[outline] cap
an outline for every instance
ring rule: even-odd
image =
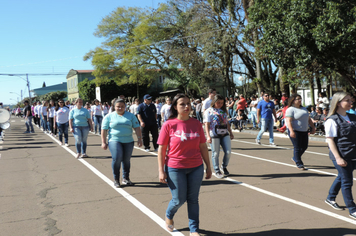
[[[152,96],[148,94],[144,95],[145,96],[142,98],[147,99],[149,100],[152,99]]]

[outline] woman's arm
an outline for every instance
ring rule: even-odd
[[[142,136],[140,127],[138,127],[134,128],[134,129],[137,136],[138,142],[138,146],[141,147],[142,145]]]
[[[91,118],[86,119],[88,120],[89,126],[90,131],[93,131],[93,127],[92,123],[93,123]]]
[[[159,177],[159,181],[162,183],[167,183],[167,175],[164,170],[165,160],[166,153],[167,149],[167,145],[159,145],[158,152],[158,163]]]
[[[72,132],[74,132],[73,127],[73,119],[69,119],[69,122],[70,132],[74,133]]]
[[[292,124],[292,117],[285,117],[286,123],[290,133],[290,137],[292,138],[296,138],[296,135],[293,129]]]
[[[200,143],[199,147],[200,149],[201,154],[204,162],[206,166],[206,175],[205,179],[210,179],[212,175],[212,173],[210,161],[208,150],[206,143]]]
[[[309,116],[308,120],[309,126],[310,126],[312,130],[311,130],[310,134],[315,134],[316,131],[315,128],[313,121]]]
[[[227,121],[227,126],[230,136],[231,141],[233,138],[234,140],[234,136],[233,133],[231,129],[230,123],[228,122]]]
[[[334,137],[327,137],[326,140],[330,149],[330,150],[333,154],[338,165],[342,167],[346,167],[347,166],[347,162],[341,157],[337,149],[334,139]]]
[[[107,150],[107,146],[108,146],[106,142],[107,133],[107,129],[102,129],[101,134],[102,145],[100,146],[105,150]]]
[[[210,143],[212,142],[209,130],[210,124],[210,122],[205,122],[205,129],[207,137],[207,142]]]

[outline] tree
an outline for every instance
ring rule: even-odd
[[[257,28],[262,32],[261,37],[258,42],[260,56],[267,56],[274,60],[277,65],[287,69],[292,68],[303,68],[314,72],[313,65],[320,65],[325,69],[329,69],[340,73],[356,90],[356,81],[351,66],[355,64],[356,58],[356,44],[354,39],[356,38],[356,2],[352,0],[281,0],[277,1],[271,0],[255,0],[253,5],[250,10],[251,27]]]
[[[40,101],[44,100],[47,101],[52,100],[56,102],[61,99],[65,99],[67,96],[67,92],[65,91],[54,91],[56,92],[51,92],[37,97],[36,100]]]
[[[84,101],[86,102],[90,102],[94,100],[95,98],[95,86],[96,88],[95,82],[90,81],[86,78],[78,84],[79,97]]]

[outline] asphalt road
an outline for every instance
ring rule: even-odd
[[[78,160],[74,158],[75,153],[74,138],[70,135],[68,148],[59,145],[57,140],[35,128],[36,134],[23,134],[26,126],[21,118],[11,118],[11,129],[6,131],[5,141],[0,146],[0,236],[36,235],[123,235],[189,235],[186,205],[183,205],[174,218],[176,230],[172,233],[165,230],[164,221],[165,210],[171,197],[168,187],[158,182],[157,152],[148,153],[136,147],[131,160],[131,180],[137,185],[118,189],[113,187],[110,152],[100,149],[100,136],[89,134],[87,154],[91,157]],[[255,133],[236,133],[232,145],[232,154],[228,168],[231,174],[228,178],[218,179],[213,176],[211,180],[204,180],[200,194],[200,226],[202,235],[263,236],[292,236],[296,235],[311,236],[319,235],[323,236],[356,235],[356,221],[350,218],[347,210],[337,211],[324,203],[329,188],[337,172],[328,157],[328,150],[325,142],[310,141],[308,152],[302,157],[308,171],[301,171],[296,168],[291,160],[292,154],[292,143],[286,138],[275,138],[276,147],[254,144]],[[344,205],[341,192],[337,199],[340,206]],[[268,137],[264,136],[261,143],[268,144]]]

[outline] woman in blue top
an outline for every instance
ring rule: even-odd
[[[76,108],[72,109],[69,114],[69,120],[70,132],[72,132],[75,138],[75,142],[77,153],[76,158],[82,157],[87,157],[86,152],[87,144],[87,140],[89,132],[89,128],[91,131],[93,130],[92,123],[89,111],[87,109],[83,108],[83,100],[80,98],[78,98],[75,103],[76,103]]]
[[[105,116],[102,125],[101,140],[102,138],[102,147],[105,151],[108,146],[112,156],[112,166],[114,178],[114,183],[115,187],[119,188],[120,186],[119,175],[120,177],[120,166],[122,161],[123,167],[123,179],[122,184],[132,186],[133,184],[130,180],[129,176],[130,170],[130,160],[133,150],[134,144],[134,140],[132,134],[132,129],[134,129],[137,136],[138,142],[138,146],[141,147],[142,145],[142,137],[141,132],[140,125],[135,115],[129,112],[125,112],[126,105],[124,99],[117,99],[114,104],[115,111]],[[106,138],[109,131],[109,139],[107,145]]]

